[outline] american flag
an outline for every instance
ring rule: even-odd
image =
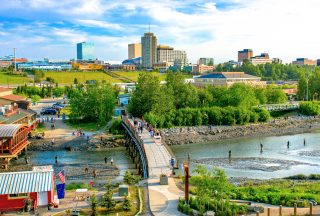
[[[64,170],[62,170],[62,171],[58,173],[58,175],[62,183],[65,183],[65,177]]]

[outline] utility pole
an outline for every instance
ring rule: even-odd
[[[309,93],[308,88],[308,84],[309,78],[308,76],[306,80],[307,82],[307,90],[306,94],[307,92],[306,99],[308,102],[308,95]]]
[[[16,48],[14,48],[14,73],[16,73]]]

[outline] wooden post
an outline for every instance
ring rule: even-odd
[[[280,205],[279,208],[279,216],[282,216],[282,205]]]
[[[256,216],[260,216],[260,212],[258,211],[256,214]]]
[[[297,203],[294,203],[294,216],[297,216]]]
[[[267,210],[267,216],[271,216],[271,211],[270,206]]]
[[[308,204],[310,205],[309,208],[309,215],[312,216],[313,214],[313,204],[312,203]]]
[[[184,166],[185,182],[185,202],[189,203],[189,180],[190,176],[188,164],[185,164],[184,162]]]

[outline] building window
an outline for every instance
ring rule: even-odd
[[[22,193],[18,194],[9,194],[9,199],[21,198],[25,198],[29,197],[29,194],[27,193]]]

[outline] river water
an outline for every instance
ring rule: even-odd
[[[93,169],[97,170],[98,172],[101,171],[101,175],[98,174],[98,179],[106,181],[107,177],[114,180],[121,180],[126,170],[131,170],[134,174],[136,171],[132,162],[125,148],[117,148],[104,151],[67,151],[63,150],[55,151],[28,151],[27,155],[30,159],[30,164],[35,166],[44,165],[53,165],[55,173],[57,173],[64,169],[68,180],[68,175],[70,180],[78,181],[85,180],[85,179],[81,177],[84,171],[85,167],[89,167],[89,173],[86,179],[90,179],[94,178],[91,175]],[[106,171],[106,169],[112,169],[110,162],[111,158],[113,159],[114,163],[119,170],[120,171],[119,175],[111,171]],[[17,166],[25,164],[24,156],[16,160],[12,160],[12,166]],[[58,155],[58,164],[55,164],[55,156]],[[109,163],[105,164],[105,157],[108,157],[108,162]],[[80,176],[77,178],[73,177],[75,176]]]
[[[178,161],[186,161],[190,152],[191,155],[191,170],[198,164],[202,164],[211,167],[217,166],[224,169],[226,173],[229,177],[244,177],[256,179],[260,179],[281,178],[298,174],[320,174],[320,131],[310,133],[282,136],[276,136],[252,138],[242,138],[225,140],[217,142],[202,144],[191,144],[171,147]],[[263,152],[260,151],[260,142],[263,146]],[[231,150],[231,158],[229,161],[229,150]],[[289,141],[289,149],[286,143]]]

